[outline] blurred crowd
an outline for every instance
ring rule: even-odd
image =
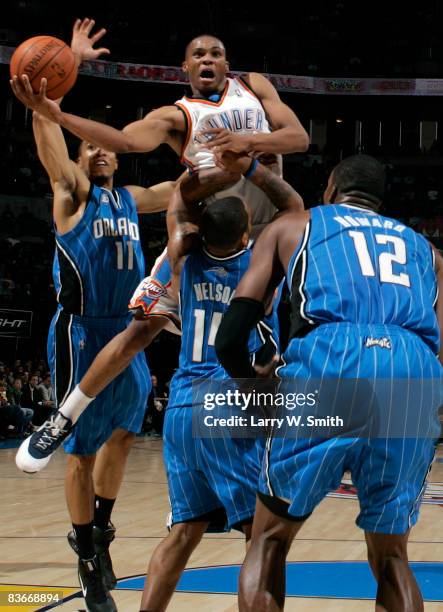
[[[55,399],[47,364],[44,360],[34,361],[30,360],[24,363],[18,358],[11,367],[0,361],[0,439],[10,437],[23,438],[44,422],[55,407]]]

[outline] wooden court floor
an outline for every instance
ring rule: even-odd
[[[1,585],[39,585],[65,591],[65,595],[79,591],[76,573],[76,558],[65,540],[70,525],[64,501],[63,483],[65,459],[62,451],[58,452],[45,471],[33,476],[22,474],[16,468],[13,460],[15,451],[0,449],[0,592],[18,590],[18,586],[10,587]],[[168,510],[167,486],[162,461],[162,441],[150,438],[138,438],[130,456],[124,483],[112,518],[117,527],[117,538],[111,548],[116,574],[120,578],[144,574],[151,553],[165,533],[165,521]],[[366,558],[363,534],[354,524],[358,503],[353,499],[328,498],[319,507],[301,531],[290,552],[289,561],[360,561]],[[411,534],[409,550],[411,561],[443,562],[443,508],[439,505],[422,505],[421,519]],[[190,560],[188,567],[218,566],[241,563],[244,553],[243,540],[237,532],[206,536]],[[175,593],[169,609],[175,612],[224,612],[237,610],[235,595],[188,593]],[[289,597],[285,610],[340,612],[368,611],[375,609],[371,600]],[[141,594],[140,590],[116,590],[114,596],[119,610],[125,612],[138,611]],[[59,606],[55,610],[84,610],[83,600],[77,597]],[[429,480],[443,484],[443,463],[436,461]],[[42,609],[40,605],[25,607],[10,605],[0,607],[1,611]],[[443,603],[427,602],[424,610],[431,612],[443,611]],[[436,572],[432,579],[443,583],[443,569]],[[436,460],[443,460],[443,451],[439,450]],[[443,504],[443,485],[436,485],[441,494]]]

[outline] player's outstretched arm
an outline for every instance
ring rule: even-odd
[[[309,145],[309,137],[295,113],[285,104],[281,100],[277,91],[267,78],[257,73],[251,73],[244,79],[258,97],[264,108],[272,129],[272,133],[239,134],[220,128],[206,129],[205,134],[211,134],[215,137],[206,146],[210,149],[218,146],[222,152],[228,150],[239,153],[246,152],[255,155],[262,153],[280,154],[306,151]]]
[[[54,218],[58,231],[62,233],[71,230],[72,223],[76,221],[76,216],[81,214],[86,201],[90,183],[83,171],[69,158],[67,147],[61,128],[57,125],[38,114],[33,112],[33,130],[39,158],[49,177],[54,194],[54,205],[53,210]]]
[[[137,212],[140,214],[161,212],[167,210],[169,204],[173,195],[176,182],[172,181],[166,181],[147,188],[131,185],[125,187],[133,196],[135,200],[137,208]]]
[[[81,139],[94,145],[116,153],[147,152],[154,150],[161,144],[169,144],[175,151],[179,153],[181,143],[180,138],[177,134],[184,133],[185,127],[183,115],[176,106],[163,107],[155,110],[148,114],[144,119],[131,123],[122,130],[118,130],[105,124],[68,113],[63,112],[58,104],[46,97],[46,86],[40,89],[39,94],[34,94],[32,90],[25,96],[26,75],[20,76],[14,75],[11,84],[14,93],[26,106],[63,127]]]

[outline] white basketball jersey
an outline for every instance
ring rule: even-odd
[[[204,147],[209,138],[202,135],[203,131],[212,128],[225,128],[240,134],[270,133],[270,128],[261,102],[242,80],[238,78],[233,79],[227,78],[226,84],[218,102],[214,102],[206,99],[184,97],[175,103],[184,112],[187,119],[187,132],[182,153],[181,161],[192,171],[215,166],[212,152]],[[251,211],[254,234],[271,220],[276,211],[276,209],[262,190],[258,188],[243,177],[241,180],[228,189],[221,191],[207,199],[209,201],[230,195],[236,195],[242,199]],[[281,155],[276,162],[269,168],[281,175]]]

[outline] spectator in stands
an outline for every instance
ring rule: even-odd
[[[22,379],[18,377],[14,379],[14,380],[11,386],[8,387],[7,392],[7,398],[10,403],[21,407],[22,401],[22,397],[23,393],[22,388]]]
[[[13,432],[13,435],[21,438],[25,437],[31,421],[33,417],[33,411],[30,409],[20,407],[9,402],[7,398],[6,389],[4,386],[0,386],[0,434],[4,437]]]
[[[34,411],[33,422],[34,426],[43,424],[51,411],[42,405],[43,402],[40,390],[38,388],[39,381],[37,375],[33,374],[28,382],[23,387],[23,391],[21,405],[26,408],[30,408]]]
[[[55,409],[55,399],[53,389],[51,382],[51,376],[49,372],[45,374],[41,383],[38,387],[38,389],[40,392],[42,400],[41,401],[43,402],[42,406],[51,410]]]
[[[434,238],[439,238],[443,235],[443,230],[441,222],[436,216],[423,220],[419,227],[419,231],[426,237],[431,240]]]
[[[151,376],[152,383],[152,389],[148,399],[147,412],[146,410],[144,427],[145,431],[155,436],[161,436],[163,428],[165,402],[164,397],[159,393],[157,376],[153,375]]]

